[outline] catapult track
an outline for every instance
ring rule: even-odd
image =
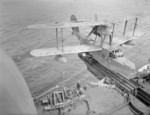
[[[129,105],[130,109],[136,114],[138,114],[142,115],[146,113],[150,113],[150,107],[149,109],[150,103],[150,94],[149,94],[145,91],[144,90],[144,89],[135,82],[133,80],[129,80],[127,79],[123,76],[117,73],[113,72],[110,70],[109,70],[105,67],[99,63],[94,59],[90,56],[84,56],[84,58],[80,52],[78,55],[86,64],[88,68],[93,68],[100,73],[110,78],[116,86],[118,89],[122,91],[122,93],[124,93],[128,94],[131,98]],[[142,103],[146,109],[146,111],[142,109],[137,106],[138,103],[136,102]],[[97,78],[99,79],[98,76]]]

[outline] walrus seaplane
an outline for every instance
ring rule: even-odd
[[[30,53],[33,56],[38,57],[56,55],[57,58],[63,58],[63,55],[66,54],[78,53],[82,53],[83,56],[88,54],[91,56],[104,66],[110,70],[118,73],[121,74],[129,79],[131,79],[135,77],[135,64],[125,57],[123,51],[117,46],[121,46],[124,44],[130,44],[133,40],[137,38],[136,36],[128,37],[123,38],[125,39],[119,38],[113,38],[115,23],[109,23],[105,21],[78,21],[75,15],[71,15],[69,23],[56,23],[52,25],[40,24],[30,25],[26,28],[31,29],[50,29],[55,28],[56,30],[56,42],[57,46],[54,48],[45,48],[32,50]],[[64,46],[63,32],[63,28],[72,28],[72,34],[77,37],[80,42],[80,44],[75,46]],[[91,26],[92,28],[91,32],[86,36],[85,36],[80,33],[79,27],[83,27],[84,26]],[[58,29],[61,29],[61,48],[58,44]],[[91,34],[95,35],[94,39],[89,37]],[[136,27],[137,19],[136,17],[136,22],[134,28],[133,35]],[[100,37],[99,41],[96,39]],[[107,38],[108,36],[109,40]]]

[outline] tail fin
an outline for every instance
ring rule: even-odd
[[[74,22],[72,23],[78,22],[78,21],[75,15],[71,15],[70,18],[70,22]],[[72,30],[76,32],[80,32],[79,29],[79,27],[72,27]]]

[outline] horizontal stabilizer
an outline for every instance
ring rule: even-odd
[[[54,48],[50,48],[36,49],[31,51],[30,53],[32,56],[39,57],[45,56],[58,55],[68,54],[77,53],[83,52],[96,51],[100,50],[102,49],[98,46],[90,45],[80,45],[76,46],[67,46],[63,48],[63,51],[62,49]]]

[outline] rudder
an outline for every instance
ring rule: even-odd
[[[79,22],[78,21],[75,15],[71,15],[70,18],[70,22],[77,23],[75,22]],[[76,32],[80,32],[79,29],[79,27],[72,27],[72,30]]]

